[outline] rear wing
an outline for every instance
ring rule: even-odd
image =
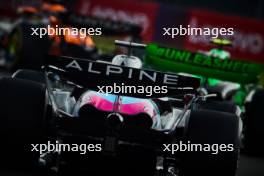
[[[46,60],[46,64],[45,68],[60,75],[64,77],[68,80],[76,84],[86,88],[98,91],[98,87],[105,86],[112,86],[115,84],[121,86],[160,86],[158,87],[167,86],[167,93],[156,93],[154,91],[151,97],[155,98],[176,96],[181,95],[188,93],[194,93],[196,89],[200,86],[200,79],[192,77],[179,75],[144,69],[139,69],[121,66],[114,65],[106,63],[97,62],[85,59],[74,58],[61,56],[62,57],[53,56],[49,56]],[[120,95],[125,95],[135,97],[149,97],[143,92],[139,94],[135,93],[135,94],[120,93]]]
[[[145,63],[150,66],[156,68],[160,70],[165,70],[170,71],[176,73],[187,73],[201,76],[209,78],[213,78],[228,81],[235,82],[243,84],[253,83],[257,83],[259,80],[258,76],[264,73],[264,65],[231,59],[222,60],[222,59],[209,56],[205,55],[201,53],[196,53],[188,51],[165,47],[159,46],[156,44],[148,44],[146,51]]]

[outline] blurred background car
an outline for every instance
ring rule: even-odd
[[[115,22],[94,17],[88,17],[76,14],[68,10],[62,1],[48,1],[44,1],[38,5],[19,5],[16,13],[18,16],[12,20],[5,16],[5,24],[3,21],[0,28],[3,60],[2,58],[2,65],[8,69],[13,71],[19,68],[31,68],[36,69],[41,67],[47,54],[58,55],[63,55],[82,58],[88,58],[94,60],[98,59],[102,60],[106,60],[112,56],[112,54],[116,52],[112,44],[115,38],[125,39],[130,40],[135,39],[140,40],[139,34],[142,29],[138,26],[122,22]],[[104,33],[104,37],[93,37],[88,34],[89,29],[98,30],[99,34]],[[42,35],[43,32],[48,34]]]

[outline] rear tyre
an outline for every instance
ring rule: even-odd
[[[259,154],[263,155],[264,153],[264,139],[263,141],[264,135],[264,130],[263,126],[264,122],[263,112],[264,98],[264,89],[259,89],[261,90],[257,90],[255,94],[253,95],[251,103],[249,103],[246,107],[245,122],[244,120],[245,125],[244,146],[245,151],[249,153],[255,154]]]
[[[13,78],[17,78],[20,79],[33,81],[41,84],[45,84],[46,83],[46,79],[45,74],[39,71],[31,70],[23,69],[19,69],[21,70],[17,70],[12,76]]]
[[[239,155],[240,139],[241,132],[240,127],[240,118],[233,114],[229,113],[206,110],[200,110],[196,111],[192,111],[190,115],[186,129],[184,143],[197,144],[205,150],[207,145],[207,151],[190,151],[182,153],[182,164],[180,170],[180,176],[193,176],[197,175],[210,176],[235,176],[236,173]]]
[[[230,101],[209,101],[207,102],[203,102],[200,104],[198,106],[199,109],[205,109],[224,112],[235,114],[238,112],[238,107],[234,102]]]
[[[39,152],[33,152],[31,144],[40,144],[44,135],[44,121],[46,102],[46,91],[44,86],[40,84],[30,81],[16,79],[6,78],[2,78],[0,81],[0,112],[1,116],[0,121],[1,121],[0,125],[1,151],[0,149],[1,157],[0,162],[5,166],[26,168],[32,166],[36,164],[39,156]]]

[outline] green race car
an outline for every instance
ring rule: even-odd
[[[147,45],[146,54],[144,61],[145,65],[160,70],[179,73],[188,74],[202,78],[202,85],[201,89],[203,94],[209,94],[213,93],[218,96],[212,101],[219,102],[219,100],[225,104],[229,104],[227,108],[216,103],[216,105],[211,107],[213,109],[220,110],[225,112],[233,108],[231,107],[239,106],[242,112],[241,116],[244,122],[244,147],[246,151],[253,152],[257,151],[263,153],[264,151],[264,143],[262,139],[264,138],[264,129],[261,124],[264,124],[264,118],[262,110],[264,103],[264,65],[235,59],[232,59],[229,52],[224,50],[223,47],[231,44],[231,42],[227,40],[216,39],[211,41],[219,47],[214,49],[213,49],[206,53],[196,52],[192,52],[185,50],[181,50],[173,48],[165,47],[152,43]]]

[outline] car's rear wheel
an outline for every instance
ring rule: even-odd
[[[239,117],[234,114],[228,113],[209,110],[200,110],[196,111],[191,112],[186,126],[186,130],[184,140],[184,144],[196,145],[198,149],[189,149],[193,151],[184,152],[182,155],[182,163],[180,169],[180,175],[185,176],[193,176],[197,175],[210,176],[235,176],[236,173],[239,155],[240,142],[241,130],[240,121]],[[204,151],[200,151],[201,148]]]
[[[17,70],[12,76],[13,78],[17,78],[20,79],[33,81],[41,84],[46,84],[46,78],[44,73],[39,71],[31,70],[23,69],[19,69],[21,70]]]
[[[261,89],[256,91],[252,98],[252,101],[246,106],[246,110],[245,121],[244,120],[245,126],[244,144],[245,150],[246,152],[254,154],[264,154],[264,139],[263,141],[264,135],[264,130],[263,126],[264,122],[263,112],[264,98],[264,89]]]
[[[206,109],[210,110],[219,111],[230,113],[236,114],[238,111],[238,107],[234,102],[230,101],[206,101],[208,102],[203,102],[199,104],[198,103],[198,108],[201,109]]]
[[[0,125],[1,151],[0,149],[1,157],[0,162],[6,166],[24,166],[32,166],[36,163],[40,153],[31,151],[33,149],[31,144],[40,144],[42,140],[44,133],[44,121],[46,102],[46,91],[45,86],[31,81],[22,80],[13,78],[2,78],[0,81],[0,112],[1,116],[0,121],[1,121]]]

